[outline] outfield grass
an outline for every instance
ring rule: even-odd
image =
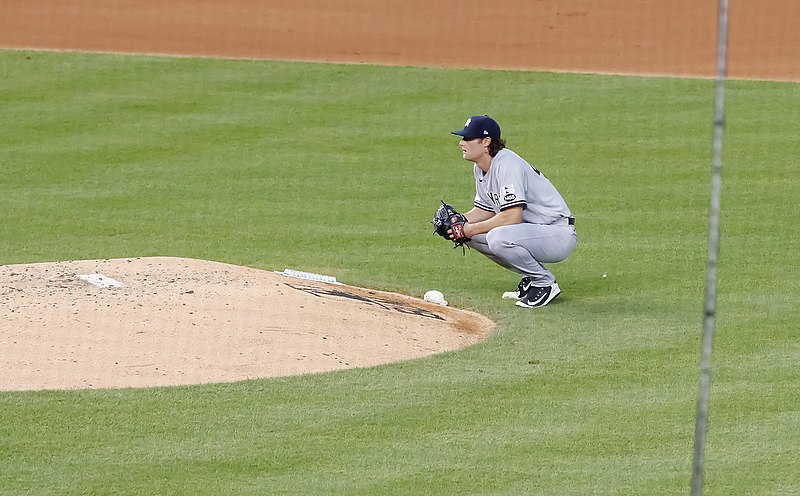
[[[437,287],[453,305],[482,312],[499,322],[497,332],[481,345],[428,358],[367,369],[220,385],[130,390],[0,393],[0,494],[319,494],[668,495],[689,493],[705,275],[714,86],[712,81],[535,73],[0,51],[0,263],[162,255],[201,258],[268,269],[296,268],[334,275],[345,283],[417,295]],[[786,83],[728,82],[718,305],[705,495],[787,495],[800,493],[800,429],[799,236],[796,221],[800,85]],[[491,113],[501,124],[510,147],[534,163],[558,186],[578,219],[579,247],[569,260],[552,266],[565,293],[553,306],[524,312],[498,296],[516,286],[517,278],[470,251],[465,257],[431,236],[430,218],[441,198],[465,210],[474,194],[470,169],[449,132],[475,113]]]

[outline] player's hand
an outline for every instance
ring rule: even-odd
[[[437,211],[432,221],[435,228],[434,233],[438,234],[444,238],[454,242],[458,245],[462,245],[470,240],[464,231],[464,227],[467,222],[466,217],[458,212],[450,205],[443,202]]]
[[[461,223],[454,223],[451,228],[447,231],[450,238],[454,241],[458,242],[459,240],[463,240],[468,241],[469,237],[467,234],[467,228],[468,222]]]

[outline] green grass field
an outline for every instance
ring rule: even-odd
[[[409,362],[326,374],[206,386],[147,389],[0,393],[0,493],[4,495],[140,494],[513,495],[666,495],[689,494],[707,249],[714,82],[702,80],[197,59],[0,51],[0,264],[140,256],[195,257],[273,270],[290,267],[334,275],[345,283],[420,296],[427,288],[441,289],[453,306],[479,311],[499,322],[497,332],[479,346]],[[799,84],[731,81],[727,86],[718,309],[704,495],[800,495],[800,304],[800,234],[797,225],[800,88]],[[472,251],[465,256],[431,235],[430,219],[441,198],[467,210],[474,194],[470,169],[450,132],[477,113],[489,113],[501,123],[509,146],[543,171],[560,189],[578,219],[579,246],[572,258],[552,266],[565,293],[553,304],[537,311],[522,311],[498,296],[519,280]]]

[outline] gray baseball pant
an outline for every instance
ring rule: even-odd
[[[497,227],[487,233],[473,236],[467,245],[483,254],[496,263],[525,277],[531,277],[533,286],[540,287],[551,286],[555,281],[555,277],[543,264],[563,261],[574,251],[577,241],[575,227],[570,225],[545,225],[526,223]]]

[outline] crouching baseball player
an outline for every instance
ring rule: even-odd
[[[444,202],[432,220],[437,233],[459,246],[465,245],[480,252],[496,263],[523,276],[516,290],[504,293],[502,297],[517,300],[516,305],[523,308],[542,307],[553,301],[561,292],[554,276],[543,264],[563,261],[574,251],[577,241],[574,218],[564,200],[550,181],[539,171],[514,152],[506,148],[498,123],[488,115],[470,117],[462,129],[451,133],[462,137],[459,142],[464,160],[473,163],[476,191],[473,208],[462,215]]]

